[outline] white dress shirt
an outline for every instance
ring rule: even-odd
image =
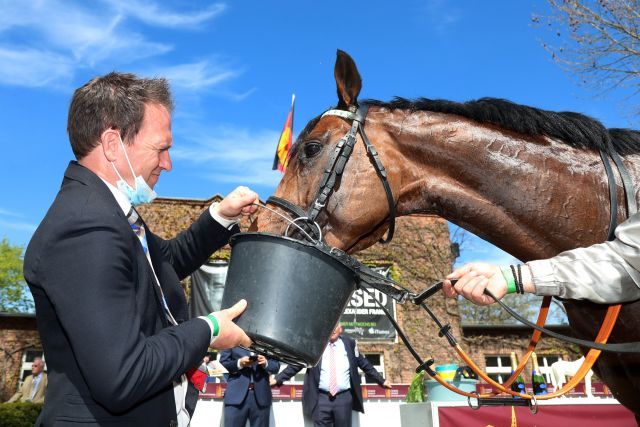
[[[334,343],[329,343],[325,349],[322,358],[321,370],[320,374],[319,389],[324,391],[329,392],[330,374],[329,370],[330,366],[329,360],[330,356],[331,346],[334,346],[337,386],[337,393],[350,389],[350,369],[348,356],[342,339],[338,338]]]

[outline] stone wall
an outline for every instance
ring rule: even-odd
[[[486,326],[477,326],[463,326],[463,342],[477,365],[484,371],[486,367],[485,356],[508,355],[512,352],[516,352],[518,362],[526,352],[532,336],[532,330],[524,325]],[[564,360],[576,360],[582,356],[577,346],[552,338],[543,335],[541,340],[536,344],[535,351],[538,356],[559,356]],[[548,327],[551,331],[567,335],[574,335],[568,325],[553,325]],[[525,378],[530,378],[532,369],[531,363],[527,363],[524,372]]]
[[[398,218],[396,233],[393,240],[388,245],[377,244],[357,255],[360,260],[368,264],[385,263],[392,262],[396,276],[395,280],[414,292],[418,292],[441,280],[451,269],[453,261],[447,224],[439,217],[420,215]],[[432,358],[438,363],[447,363],[454,360],[446,340],[438,336],[438,329],[423,309],[408,302],[397,306],[397,321],[418,353],[425,359]],[[394,344],[371,344],[361,343],[359,346],[362,352],[384,352],[386,376],[394,383],[410,383],[418,364],[401,341]],[[427,301],[428,306],[443,323],[450,323],[455,336],[460,336],[460,325],[456,301],[444,298],[443,293],[437,293]]]

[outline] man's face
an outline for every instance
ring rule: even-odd
[[[34,376],[40,374],[38,373],[42,372],[44,363],[43,362],[41,359],[35,359],[32,364],[32,373]]]
[[[170,114],[165,107],[158,104],[148,103],[146,106],[142,124],[140,130],[136,136],[132,145],[125,144],[126,150],[135,173],[143,178],[150,187],[154,188],[162,171],[170,171],[172,167],[169,151],[172,145],[171,122]],[[131,186],[134,182],[134,177],[130,177],[130,171],[123,154],[118,158],[116,166]]]
[[[338,338],[342,331],[342,326],[338,324],[334,329],[331,335],[330,336],[330,342],[335,342]]]

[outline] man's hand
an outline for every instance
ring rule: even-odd
[[[257,363],[264,368],[266,368],[268,363],[268,361],[266,357],[262,355],[258,355]]]
[[[478,305],[488,305],[496,301],[483,293],[486,288],[500,300],[507,293],[507,283],[498,266],[492,265],[485,263],[470,263],[456,270],[447,276],[443,284],[443,290],[446,296],[452,298],[458,295],[462,295],[469,300]],[[453,286],[450,281],[452,279],[458,279],[457,283]]]
[[[218,321],[219,327],[219,334],[212,343],[211,347],[219,350],[231,348],[241,345],[248,348],[251,344],[251,340],[242,329],[235,324],[232,320],[241,314],[246,308],[247,304],[246,300],[242,299],[233,306],[229,308],[213,313]]]
[[[383,384],[382,385],[383,388],[388,389],[392,389],[392,387],[388,380],[385,380]]]
[[[278,384],[276,380],[274,375],[270,375],[269,380],[269,385],[272,387],[277,386]]]
[[[255,365],[257,362],[258,361],[253,361],[248,357],[250,356],[245,356],[239,359],[239,364],[241,368],[244,368]]]
[[[231,220],[237,219],[242,215],[247,216],[253,214],[257,210],[257,206],[251,204],[255,203],[259,203],[259,198],[258,194],[248,188],[243,186],[239,186],[225,197],[215,208],[218,214],[224,218]]]

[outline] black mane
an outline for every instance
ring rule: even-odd
[[[607,129],[598,121],[582,114],[571,112],[554,112],[521,105],[503,99],[489,98],[483,98],[462,103],[445,100],[434,100],[422,98],[413,101],[398,97],[389,103],[376,100],[367,100],[362,103],[390,109],[400,109],[414,111],[431,111],[462,116],[481,123],[492,124],[508,130],[527,135],[536,136],[546,136],[560,140],[575,148],[603,150],[608,152],[612,149],[623,155],[640,153],[640,132],[629,129]]]

